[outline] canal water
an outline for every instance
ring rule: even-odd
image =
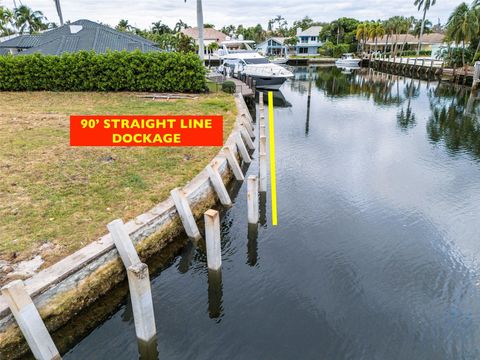
[[[158,354],[142,358],[182,359],[479,359],[480,355],[480,143],[479,109],[468,89],[374,72],[367,69],[348,71],[332,68],[316,68],[311,73],[305,68],[297,68],[294,79],[285,83],[275,97],[278,198],[278,227],[271,227],[270,196],[262,200],[261,223],[257,229],[248,227],[246,211],[246,183],[234,190],[234,206],[223,213],[222,228],[223,269],[220,277],[208,273],[203,249],[189,246],[151,280],[158,333]],[[139,355],[130,303],[126,297],[123,303],[102,323],[65,355],[64,359],[136,359]],[[258,166],[254,161],[247,174],[257,174]]]

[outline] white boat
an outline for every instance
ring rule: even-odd
[[[352,53],[344,53],[341,58],[336,61],[335,64],[339,67],[347,67],[349,68],[358,67],[361,60],[362,59],[358,59],[354,58]]]
[[[282,64],[287,64],[288,60],[288,58],[286,57],[276,57],[278,58],[274,58],[270,60],[272,63],[281,65]]]
[[[287,79],[294,77],[293,73],[281,66],[270,62],[269,60],[252,49],[250,45],[255,42],[246,40],[228,40],[221,43],[222,47],[217,53],[223,61],[221,66],[219,67],[219,71],[231,75],[235,77],[239,77],[243,74],[251,77],[256,80],[256,87],[265,89],[278,90]]]

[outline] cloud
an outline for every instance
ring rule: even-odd
[[[209,0],[203,2],[205,23],[214,23],[219,29],[222,25],[234,24],[255,25],[259,23],[266,27],[267,21],[277,15],[283,15],[290,24],[306,15],[318,21],[329,21],[342,16],[352,17],[363,20],[370,19],[385,19],[393,15],[415,16],[420,18],[422,14],[415,7],[412,0],[362,0],[358,1],[344,0],[306,0],[302,2],[295,0],[254,0],[232,1]],[[64,18],[72,21],[83,18],[115,25],[121,19],[128,19],[132,25],[142,28],[149,27],[152,22],[160,20],[172,26],[180,19],[191,25],[196,25],[196,0],[187,0],[186,4],[183,0],[106,0],[102,1],[94,0],[62,0],[62,9]],[[443,24],[453,9],[458,5],[459,0],[443,0],[432,7],[427,16],[433,23],[437,23],[439,17]],[[43,12],[50,21],[58,21],[53,0],[23,0],[24,4]],[[3,0],[4,5],[13,7],[13,0]]]

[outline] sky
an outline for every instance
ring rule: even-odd
[[[204,23],[212,23],[218,28],[231,24],[241,24],[249,26],[259,23],[266,29],[268,20],[278,15],[284,16],[290,25],[296,20],[303,18],[306,14],[316,21],[327,22],[343,16],[356,18],[360,20],[385,19],[391,16],[398,15],[421,17],[422,15],[413,4],[414,0],[291,0],[249,0],[235,1],[203,0]],[[152,22],[160,20],[172,27],[180,19],[192,26],[196,26],[196,0],[163,0],[61,0],[64,19],[74,21],[80,19],[87,19],[104,23],[114,26],[121,19],[128,19],[131,25],[141,28],[149,28]],[[435,25],[439,19],[444,24],[453,10],[462,0],[438,0],[436,5],[432,7],[427,16]],[[50,21],[58,21],[54,4],[54,0],[15,0],[42,12]],[[0,0],[0,4],[9,7],[13,7],[14,0]]]

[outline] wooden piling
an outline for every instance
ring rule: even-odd
[[[241,155],[243,162],[247,163],[251,163],[251,159],[247,149],[244,142],[243,143],[242,135],[239,133],[238,132],[235,136],[235,140],[238,150]]]
[[[132,265],[127,268],[127,275],[128,279],[130,296],[132,305],[136,335],[139,340],[146,342],[152,341],[156,335],[156,329],[150,281],[148,267],[146,264],[139,262],[139,263]]]
[[[33,302],[28,294],[22,281],[17,279],[2,287],[1,291],[4,298],[7,302],[12,313],[32,352],[35,358],[39,360],[56,360],[61,359],[60,355],[50,335]]]
[[[248,223],[253,224],[258,223],[259,217],[259,189],[258,178],[254,175],[250,175],[247,180],[247,197],[248,219]]]
[[[231,169],[237,181],[242,181],[244,180],[244,176],[240,166],[235,156],[231,147],[226,145],[223,149],[223,154],[224,154]]]
[[[206,168],[210,181],[222,205],[227,206],[232,206],[232,202],[224,183],[223,182],[222,178],[218,172],[209,164]]]
[[[187,235],[194,240],[197,240],[201,238],[201,236],[191,210],[190,206],[186,197],[183,191],[179,188],[175,188],[170,192],[176,208],[181,220]]]
[[[207,257],[207,265],[209,269],[215,271],[220,269],[222,264],[221,257],[221,246],[220,223],[220,217],[218,212],[212,209],[208,209],[204,214],[206,247]]]

